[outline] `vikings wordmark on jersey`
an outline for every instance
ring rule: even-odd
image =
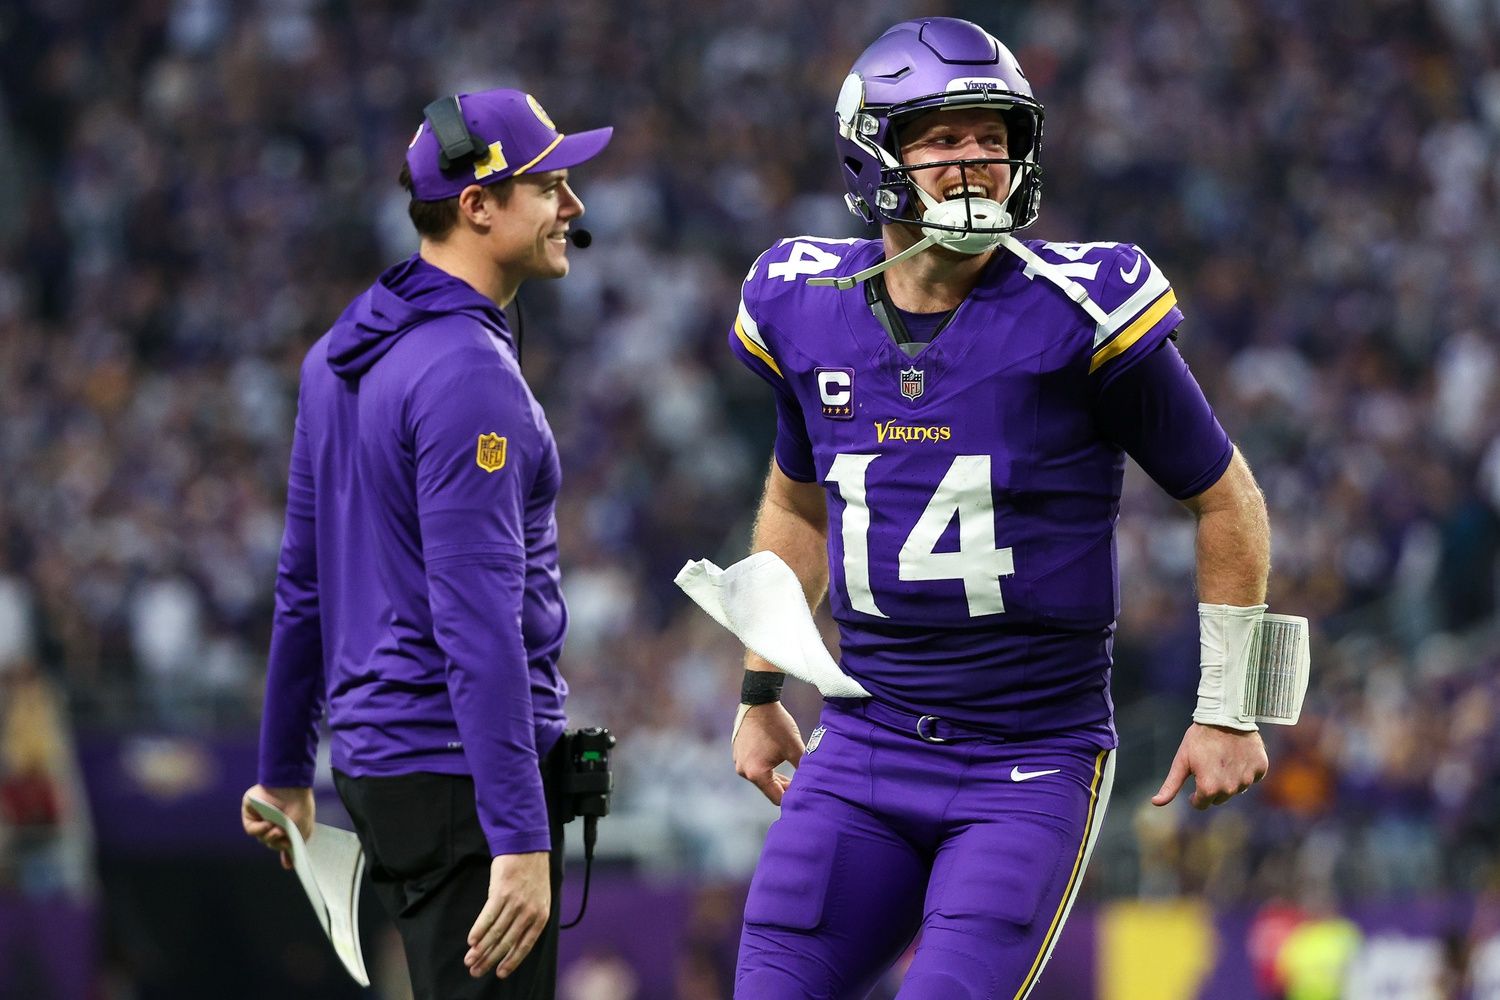
[[[872,313],[861,288],[810,287],[806,277],[849,275],[881,259],[881,242],[800,237],[782,240],[761,256],[746,279],[730,343],[743,362],[775,388],[783,410],[776,457],[787,476],[824,485],[829,503],[830,603],[841,634],[842,664],[882,701],[1006,732],[1094,731],[1102,746],[1113,745],[1107,687],[1110,647],[1118,606],[1114,538],[1125,455],[1109,429],[1096,426],[1091,402],[1111,381],[1161,344],[1183,319],[1168,280],[1142,251],[1128,244],[1026,242],[1031,251],[1081,285],[1108,318],[1098,323],[1013,253],[997,253],[943,332],[912,358],[900,349]]]

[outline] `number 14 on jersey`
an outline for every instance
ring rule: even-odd
[[[970,617],[1004,613],[1001,578],[1015,573],[1011,547],[997,549],[990,455],[960,455],[955,458],[901,548],[898,557],[898,577],[905,582],[960,580],[963,584]],[[841,530],[844,578],[853,610],[879,617],[889,617],[880,610],[871,587],[868,545],[871,513],[866,498],[867,471],[880,455],[840,453],[834,458],[826,482],[836,486],[845,504]],[[960,525],[958,551],[935,552],[939,539],[956,516]]]

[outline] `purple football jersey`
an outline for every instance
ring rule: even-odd
[[[881,259],[879,240],[783,239],[759,258],[747,278],[730,342],[740,358],[778,392],[777,462],[789,477],[825,486],[829,511],[830,604],[840,629],[842,665],[881,701],[1012,736],[1072,730],[1090,733],[1101,748],[1115,745],[1107,680],[1119,597],[1114,539],[1126,455],[1096,405],[1107,386],[1162,345],[1183,318],[1168,280],[1141,250],[1128,244],[1026,244],[1080,284],[1109,317],[1100,324],[1014,255],[1000,249],[943,331],[913,358],[894,343],[866,303],[865,290],[808,286],[807,277],[851,274]],[[1212,432],[1187,439],[1196,456],[1172,458],[1211,484],[1227,463],[1228,441],[1205,405]]]

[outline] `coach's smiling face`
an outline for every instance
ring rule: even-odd
[[[568,274],[569,264],[566,254],[569,223],[584,213],[584,205],[567,183],[568,170],[555,170],[515,178],[508,202],[501,209],[490,234],[490,241],[496,263],[513,281],[534,278],[559,278]]]

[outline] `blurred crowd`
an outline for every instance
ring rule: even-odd
[[[1495,627],[1500,504],[1500,7],[1477,0],[1051,0],[1044,4],[640,1],[166,0],[100,6],[80,0],[11,0],[0,9],[0,664],[37,663],[77,726],[253,729],[258,712],[299,361],[308,346],[379,270],[416,249],[395,175],[423,105],[435,95],[502,85],[534,91],[565,131],[614,124],[614,145],[575,176],[595,241],[566,281],[522,291],[523,364],[553,422],[566,470],[559,515],[572,628],[564,658],[576,723],[610,725],[620,737],[617,819],[647,863],[739,878],[750,870],[772,811],[732,770],[726,749],[738,682],[737,648],[671,586],[685,559],[742,554],[774,427],[769,396],[724,347],[743,272],[762,249],[784,234],[863,235],[843,207],[833,147],[833,100],[852,58],[890,22],[919,14],[970,16],[1011,44],[1046,108],[1043,215],[1027,237],[1138,242],[1172,279],[1187,317],[1179,345],[1266,490],[1275,533],[1272,609],[1313,619],[1315,676],[1301,725],[1271,734],[1272,775],[1252,797],[1209,816],[1136,808],[1161,777],[1188,715],[1197,673],[1191,518],[1133,472],[1118,533],[1124,594],[1114,683],[1126,745],[1099,893],[1205,892],[1225,902],[1295,894],[1298,885],[1348,895],[1500,884],[1500,640]],[[807,729],[817,704],[802,690],[791,701]]]

